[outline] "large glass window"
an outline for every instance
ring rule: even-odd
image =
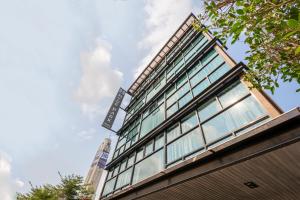
[[[177,124],[176,126],[172,127],[167,130],[167,142],[169,142],[176,138],[180,135],[180,126]]]
[[[233,85],[224,91],[219,97],[220,102],[224,108],[231,104],[235,102],[241,98],[249,93],[248,89],[242,84],[243,83],[238,82],[237,83]]]
[[[199,108],[198,114],[199,114],[200,121],[203,121],[216,113],[220,110],[221,110],[221,108],[216,99],[212,99]]]
[[[147,96],[147,102],[156,94],[159,92],[166,83],[166,79],[165,79],[164,75],[160,77],[156,82],[157,83],[154,83],[150,90],[150,91]]]
[[[145,148],[145,156],[146,156],[152,153],[153,151],[153,141],[152,141],[148,143]]]
[[[142,161],[135,166],[133,178],[133,183],[136,183],[157,173],[163,169],[164,167],[164,161],[163,157],[164,151],[162,150],[160,150]]]
[[[188,131],[193,128],[199,124],[198,121],[197,117],[195,113],[192,114],[183,120],[182,124],[181,122],[182,133],[184,133]]]
[[[155,142],[155,150],[157,150],[162,147],[163,147],[165,142],[164,139],[164,133],[160,134],[160,135],[156,137]]]
[[[209,81],[206,79],[204,80],[197,85],[197,86],[192,89],[192,91],[194,95],[195,96],[199,94],[204,90],[210,85]]]
[[[211,143],[221,138],[247,124],[263,116],[265,113],[255,100],[254,98],[250,96],[235,105],[224,112],[218,115],[207,122],[203,124],[203,129],[207,143]]]
[[[127,167],[129,167],[133,165],[134,161],[134,154],[130,155],[130,157],[128,159]]]
[[[178,110],[178,106],[177,102],[175,103],[171,106],[168,108],[167,109],[167,117],[169,117],[173,114]]]
[[[209,76],[209,78],[211,82],[214,82],[227,72],[229,69],[229,68],[227,64],[224,64],[220,67]]]
[[[137,162],[143,158],[143,148],[139,150],[136,155],[136,162]]]
[[[203,148],[204,144],[201,133],[199,128],[197,128],[188,133],[170,144],[167,147],[167,162],[169,163],[174,161],[188,154],[200,149],[201,148]]]
[[[132,168],[128,169],[122,173],[118,175],[118,177],[116,185],[116,189],[118,189],[129,184],[130,184],[132,171]]]
[[[121,163],[120,169],[120,172],[124,171],[126,169],[126,165],[127,161],[126,159],[122,161],[124,162]]]
[[[194,87],[196,85],[202,80],[206,77],[207,74],[203,69],[199,71],[190,79],[191,86]]]
[[[179,98],[178,104],[179,108],[183,107],[185,105],[190,101],[191,101],[193,97],[191,93],[189,91],[188,93],[184,95],[180,100]]]
[[[142,124],[140,137],[142,137],[144,136],[161,123],[164,119],[164,115],[165,113],[164,108],[164,104],[163,104],[157,108],[143,120]]]
[[[210,61],[204,69],[205,70],[207,74],[209,74],[223,63],[224,61],[220,56],[219,54],[218,56],[217,56],[211,61]]]
[[[103,196],[108,194],[112,192],[113,192],[115,183],[116,181],[116,177],[106,182],[105,186],[103,190]]]

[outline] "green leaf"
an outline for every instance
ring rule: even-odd
[[[300,52],[300,44],[296,49],[295,51],[295,55],[299,54]]]
[[[296,92],[300,92],[300,88],[299,87],[296,91]]]
[[[297,34],[297,29],[296,31],[292,31],[287,34],[282,38],[285,39],[295,34],[296,32]]]
[[[297,28],[298,24],[298,21],[294,19],[289,19],[287,22],[287,24],[289,27],[294,29]]]
[[[244,13],[245,12],[241,9],[239,9],[235,11],[240,15],[243,15]]]

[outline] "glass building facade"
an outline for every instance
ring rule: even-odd
[[[271,118],[270,114],[263,104],[242,80],[241,76],[237,76],[230,81],[222,83],[222,79],[236,66],[229,62],[230,58],[210,35],[197,32],[190,26],[149,75],[145,79],[136,90],[128,107],[126,116],[122,127],[119,131],[119,136],[112,159],[107,167],[108,173],[102,193],[102,198],[115,193],[128,186],[136,184],[185,160],[209,150],[209,148],[219,145],[244,133],[248,130]],[[210,92],[216,84],[222,84],[222,88],[214,92]]]

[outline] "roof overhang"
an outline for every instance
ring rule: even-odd
[[[135,94],[136,91],[144,81],[152,72],[158,65],[160,62],[165,56],[172,48],[184,34],[189,28],[197,18],[196,17],[192,12],[180,26],[177,30],[166,43],[151,61],[144,69],[143,71],[129,88],[128,91],[129,94]]]

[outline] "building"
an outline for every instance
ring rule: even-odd
[[[99,147],[90,168],[85,180],[85,184],[95,192],[96,192],[102,175],[104,171],[105,166],[109,155],[111,143],[111,139],[106,137]]]
[[[300,195],[300,149],[299,145],[300,127],[300,112],[299,107],[285,113],[262,91],[256,89],[248,90],[249,84],[242,79],[246,66],[242,63],[236,63],[225,51],[219,41],[210,34],[196,32],[191,26],[196,17],[191,14],[162,48],[128,90],[132,96],[123,125],[117,133],[119,137],[112,159],[107,165],[108,174],[100,199],[108,200],[113,199],[162,199],[166,200],[197,199],[297,199]]]

